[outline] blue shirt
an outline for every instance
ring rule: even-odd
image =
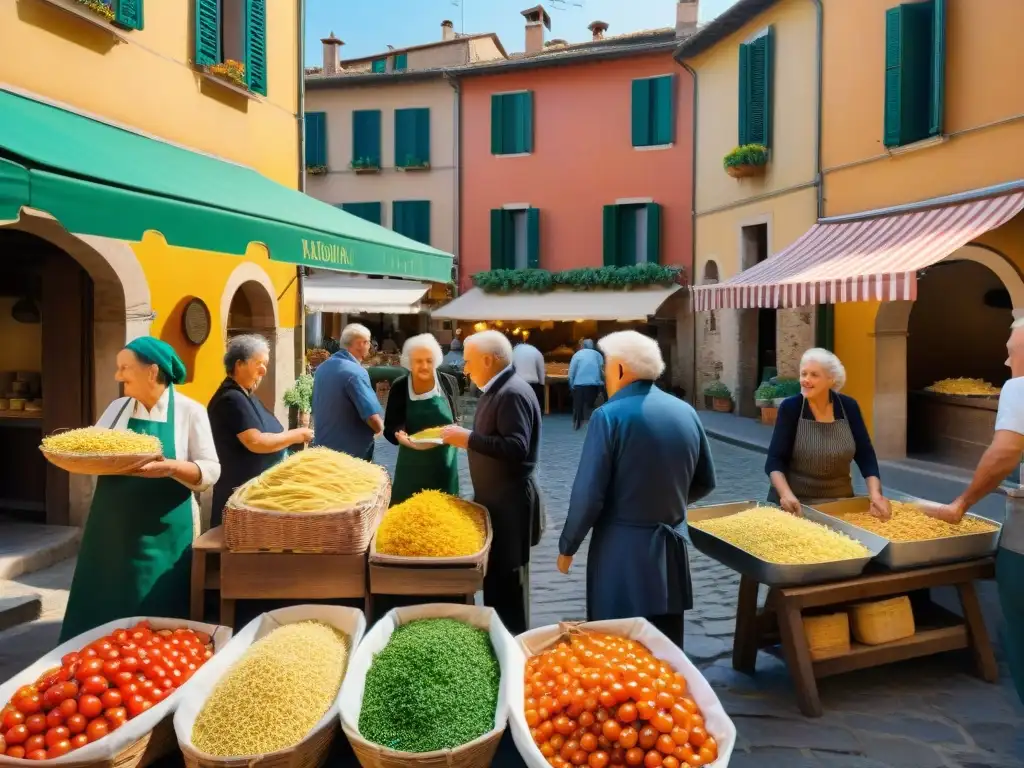
[[[604,362],[602,354],[594,349],[584,348],[576,352],[571,359],[569,367],[569,388],[580,386],[603,386],[604,382],[603,374]]]
[[[380,405],[370,381],[369,374],[347,350],[341,350],[318,366],[314,375],[313,402],[313,417],[315,425],[314,445],[325,447],[357,457],[365,459],[371,456],[374,443],[374,432],[366,421],[374,415],[381,413]]]

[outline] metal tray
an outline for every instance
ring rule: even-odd
[[[745,576],[772,587],[785,587],[838,581],[859,576],[872,558],[884,549],[888,543],[886,539],[819,512],[809,506],[802,506],[805,519],[823,524],[861,542],[872,554],[866,557],[818,564],[798,565],[770,563],[718,537],[690,526],[689,537],[698,550]],[[687,517],[689,523],[732,515],[766,503],[753,501],[688,508]]]
[[[968,516],[982,519],[996,526],[994,531],[987,533],[977,533],[945,538],[910,542],[897,542],[882,538],[888,544],[875,560],[891,570],[903,570],[926,566],[981,558],[991,555],[996,551],[1001,530],[1000,524],[987,518],[980,518],[976,515],[968,514]],[[826,515],[839,517],[846,513],[866,511],[870,503],[868,497],[855,497],[815,505],[814,509]],[[900,501],[912,503],[921,499],[902,495]],[[844,524],[863,530],[849,523]]]

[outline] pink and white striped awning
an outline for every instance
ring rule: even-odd
[[[786,249],[728,280],[715,285],[692,287],[694,311],[703,311],[726,308],[791,307],[852,301],[881,300],[914,300],[917,292],[917,271],[937,263],[981,235],[1004,224],[1024,208],[1024,190],[1005,195],[917,211],[849,222],[817,224]]]

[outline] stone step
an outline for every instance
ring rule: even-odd
[[[0,595],[0,633],[16,626],[34,621],[40,617],[42,612],[42,598],[35,594],[8,597]]]
[[[24,523],[0,517],[0,580],[12,580],[24,575],[48,568],[55,564],[73,557],[77,554],[82,533],[77,527],[43,525]]]

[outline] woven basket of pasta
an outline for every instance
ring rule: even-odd
[[[134,473],[145,465],[162,457],[162,444],[156,436],[137,433],[129,431],[96,427],[58,431],[42,439],[40,449],[46,459],[52,464],[73,474],[98,476],[103,475],[125,475]]]
[[[229,552],[312,552],[328,554],[362,554],[366,552],[375,529],[390,500],[391,488],[389,477],[383,467],[325,448],[314,448],[296,453],[238,488],[230,498],[224,510],[224,539]]]

